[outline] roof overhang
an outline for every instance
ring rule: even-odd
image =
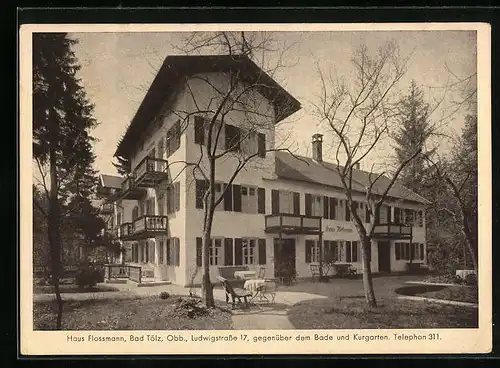
[[[166,57],[160,69],[149,88],[135,115],[118,145],[114,156],[128,157],[137,141],[137,137],[143,133],[155,119],[164,104],[176,91],[182,79],[199,73],[216,72],[227,72],[231,70],[238,70],[242,80],[248,83],[261,85],[259,92],[272,102],[277,113],[276,123],[290,116],[301,108],[301,103],[289,93],[252,61],[246,56],[224,55],[184,56],[170,56]]]

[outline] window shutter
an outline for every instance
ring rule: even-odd
[[[370,210],[368,204],[366,204],[365,207],[365,220],[368,224],[370,221]]]
[[[203,243],[201,237],[197,237],[196,240],[196,265],[199,267],[203,266],[202,265],[202,249],[203,251],[202,243]]]
[[[264,265],[267,263],[266,260],[267,259],[266,252],[266,239],[259,239],[258,242],[258,255],[259,265]]]
[[[312,208],[312,199],[311,194],[307,193],[305,195],[305,216],[311,216]]]
[[[258,156],[264,158],[266,155],[266,145],[265,134],[263,133],[258,133]]]
[[[337,241],[332,241],[332,247],[333,257],[334,261],[336,261],[340,260],[339,254],[339,250],[338,243]]]
[[[232,185],[227,185],[229,184],[224,183],[224,200],[223,198],[224,204],[224,210],[227,211],[232,211],[233,209],[233,202]]]
[[[329,207],[329,198],[325,196],[323,196],[323,218],[325,219],[329,219],[330,212]]]
[[[227,124],[226,123],[225,130],[225,145],[226,150],[237,151],[241,150],[240,149],[240,141],[241,139],[240,134],[240,130],[238,127]]]
[[[424,244],[420,244],[420,260],[424,260]]]
[[[242,243],[242,239],[240,238],[236,238],[234,239],[235,245],[234,249],[235,255],[235,265],[242,265],[243,261]]]
[[[225,238],[224,241],[224,265],[228,265],[229,266],[233,265],[233,239],[231,238]]]
[[[311,263],[312,253],[312,247],[314,243],[314,241],[307,239],[306,238],[305,245],[305,263]]]
[[[272,197],[272,214],[279,214],[280,210],[279,209],[279,191],[274,189],[271,191]]]
[[[204,144],[204,118],[199,116],[194,117],[195,135],[195,144]]]
[[[293,213],[296,215],[300,215],[300,193],[296,192],[294,192],[293,195]]]
[[[410,257],[410,245],[409,243],[405,243],[405,253],[406,257],[404,258],[409,259]]]
[[[179,211],[180,209],[180,182],[175,182],[174,185],[175,202],[174,209],[175,211]]]
[[[265,189],[263,188],[259,188],[257,189],[258,201],[258,213],[264,214],[265,212]]]
[[[330,197],[329,200],[329,212],[330,210],[329,216],[330,214],[329,219],[335,220],[336,218],[336,210],[337,202],[336,198]]]
[[[178,119],[174,126],[174,138],[175,140],[174,151],[178,149],[180,146],[181,127],[181,123]]]
[[[396,260],[400,260],[401,258],[401,254],[400,243],[395,243],[395,258]]]
[[[148,262],[149,260],[149,245],[147,241],[144,245],[145,251],[145,261]]]
[[[236,212],[241,212],[242,210],[242,205],[241,190],[241,186],[239,185],[234,185],[232,186],[233,190],[233,210]]]
[[[357,241],[353,241],[352,244],[352,262],[357,262],[358,260],[358,243]]]
[[[201,209],[204,207],[203,198],[206,188],[206,181],[202,180],[196,180],[196,208]]]
[[[178,266],[180,265],[180,240],[179,238],[175,238],[175,265]]]
[[[351,262],[351,243],[350,241],[346,241],[346,262]]]

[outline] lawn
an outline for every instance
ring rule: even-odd
[[[208,315],[191,318],[187,316],[187,309],[179,304],[181,297],[172,296],[164,300],[158,296],[153,297],[123,299],[117,300],[90,300],[65,302],[63,311],[62,330],[214,330],[224,330],[232,328],[231,315],[230,311],[215,308],[208,311]],[[51,330],[55,328],[56,312],[57,308],[55,302],[34,302],[34,330]],[[181,298],[185,301],[186,297]]]
[[[378,308],[371,308],[367,307],[363,296],[343,297],[312,300],[299,303],[293,306],[289,312],[289,318],[292,324],[298,329],[370,329],[381,328],[385,329],[396,328],[478,328],[478,310],[474,308],[462,307],[417,301],[401,300],[390,298],[378,298]]]
[[[60,285],[60,289],[61,293],[87,293],[102,292],[106,292],[119,291],[119,289],[115,287],[107,285],[98,285],[94,287],[88,288],[90,287],[80,288],[74,284],[64,284]],[[38,285],[33,287],[33,294],[43,294],[54,293],[54,286],[48,285]]]
[[[417,294],[417,296],[427,297],[428,298],[441,299],[453,301],[473,303],[478,303],[478,292],[477,288],[473,287],[468,287],[452,286],[450,287],[445,287],[441,289],[433,291],[426,292],[421,294]]]

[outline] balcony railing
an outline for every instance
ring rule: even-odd
[[[133,230],[133,224],[131,223],[124,223],[120,225],[119,230],[119,237],[120,239],[124,239],[128,237],[133,234],[132,228]]]
[[[146,192],[145,188],[138,188],[135,183],[133,176],[129,176],[125,178],[121,185],[121,190],[117,194],[115,199],[123,199],[138,200],[145,196]]]
[[[128,265],[112,264],[108,264],[104,266],[105,275],[104,273],[104,278],[108,280],[115,279],[129,279],[137,283],[141,283],[141,267],[139,266]]]
[[[412,235],[412,226],[401,224],[395,224],[379,224],[375,225],[373,233],[374,237],[378,238],[397,239],[411,239]]]
[[[150,187],[154,187],[160,182],[168,178],[167,167],[169,161],[159,158],[145,157],[137,166],[134,171],[135,186],[147,188]]]
[[[321,230],[321,217],[289,214],[274,214],[265,216],[265,231],[269,233],[280,233],[278,232],[289,234],[318,234]]]
[[[142,239],[155,236],[159,234],[166,234],[168,227],[168,216],[152,215],[146,215],[136,219],[131,223],[121,225],[121,231],[120,238],[124,240],[135,240]]]

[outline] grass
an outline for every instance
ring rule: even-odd
[[[117,300],[91,300],[65,302],[63,311],[62,324],[62,330],[215,330],[226,330],[232,328],[231,315],[230,311],[215,308],[208,311],[208,315],[190,318],[183,312],[183,308],[178,308],[180,296],[171,296],[165,301],[158,296],[143,298],[133,298]],[[57,304],[52,300],[51,302],[34,302],[34,330],[55,330]],[[185,300],[186,296],[181,298]]]
[[[119,291],[119,289],[115,287],[107,285],[98,285],[94,287],[88,288],[90,287],[80,288],[74,284],[64,284],[60,285],[60,289],[61,293],[87,293],[102,292],[106,292]],[[48,285],[41,286],[34,286],[33,291],[34,294],[45,294],[54,293],[54,286]]]
[[[471,287],[449,286],[451,287],[445,287],[438,290],[430,291],[425,292],[416,296],[419,296],[437,299],[441,299],[453,301],[473,303],[478,303],[478,291],[476,287]]]
[[[380,298],[376,301],[378,305],[375,309],[368,307],[363,296],[344,297],[312,300],[299,303],[293,306],[289,312],[289,319],[296,329],[370,329],[381,328],[385,329],[396,328],[478,328],[478,311],[474,308],[470,308],[416,301],[398,300],[390,298]]]

